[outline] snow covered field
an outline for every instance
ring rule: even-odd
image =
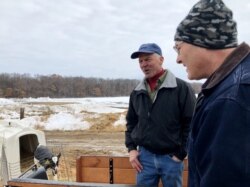
[[[25,118],[21,120],[23,124],[32,127],[45,130],[86,130],[91,128],[97,121],[106,120],[100,116],[108,115],[112,115],[111,117],[109,116],[108,118],[113,120],[111,125],[115,127],[120,126],[124,127],[126,122],[125,117],[129,101],[129,97],[105,97],[101,98],[65,98],[61,99],[43,98],[38,98],[10,99],[0,98],[0,120],[15,120],[20,118],[20,108],[25,108]]]

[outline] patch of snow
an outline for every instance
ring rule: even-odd
[[[20,115],[20,108],[25,108],[25,118],[21,120],[26,123],[27,126],[36,127],[42,126],[41,127],[46,130],[82,130],[89,129],[91,125],[83,118],[91,116],[93,119],[94,118],[101,114],[111,113],[122,113],[126,111],[128,107],[129,97],[109,97],[87,98],[55,98],[43,97],[39,98],[8,99],[0,98],[0,118],[4,120],[7,119],[19,119]],[[113,123],[114,126],[122,125],[126,125],[125,115],[121,114],[120,119]]]
[[[121,114],[120,118],[116,121],[115,121],[113,125],[116,127],[117,126],[121,126],[119,125],[124,126],[126,123],[125,115],[123,114]]]

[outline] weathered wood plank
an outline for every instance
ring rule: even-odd
[[[129,157],[119,157],[97,156],[82,156],[77,159],[77,182],[53,181],[48,180],[30,179],[13,179],[8,181],[8,185],[12,187],[77,187],[120,187],[135,187],[136,177],[136,172],[131,166],[129,162]],[[186,159],[184,162],[183,183],[183,187],[187,187],[188,170],[187,172],[188,164]],[[111,158],[113,162],[113,184],[108,184],[110,181],[110,169],[109,167],[110,161]],[[158,185],[162,187],[162,184]]]
[[[129,157],[121,157],[99,156],[80,156],[77,160],[76,177],[77,175],[76,181],[81,182],[100,182],[109,183],[110,181],[110,172],[109,168],[110,160],[111,158],[113,162],[113,183],[116,184],[135,184],[136,182],[136,172],[132,167],[129,161]],[[187,160],[184,160],[183,184],[183,187],[187,187],[188,169],[188,164]],[[158,185],[162,187],[162,184]]]
[[[135,185],[131,185],[115,184],[111,185],[113,184],[95,183],[86,183],[74,182],[56,181],[48,180],[30,179],[21,179],[17,178],[9,181],[8,182],[8,186],[11,187],[135,187]]]

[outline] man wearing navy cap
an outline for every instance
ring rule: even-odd
[[[180,79],[175,77],[169,70],[163,69],[164,58],[160,47],[154,43],[141,44],[138,51],[132,53],[131,58],[134,59],[138,58],[140,67],[145,76],[144,80],[142,80],[132,92],[130,96],[129,106],[126,118],[127,122],[125,136],[125,143],[128,150],[131,164],[137,171],[137,185],[145,187],[153,187],[158,185],[160,178],[164,187],[182,187],[182,181],[183,161],[186,156],[186,147],[187,139],[190,127],[189,126],[192,116],[195,100],[195,96],[193,90],[187,83]]]

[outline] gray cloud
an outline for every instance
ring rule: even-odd
[[[139,45],[146,42],[156,42],[162,47],[165,58],[165,67],[168,68],[180,78],[186,79],[186,73],[183,67],[175,63],[176,55],[172,48],[175,29],[178,24],[188,12],[196,0],[181,0],[177,1],[167,0],[159,0],[155,1],[151,0],[135,1],[113,0],[12,0],[1,0],[0,3],[0,62],[1,72],[16,73],[42,74],[44,75],[53,73],[68,76],[78,76],[112,78],[140,78],[143,76],[139,69],[137,61],[130,59],[130,55],[133,51],[138,49]],[[233,0],[223,0],[234,12],[234,16],[238,23],[239,37],[240,41],[250,42],[249,28],[250,10],[250,3],[246,0],[237,1]]]

